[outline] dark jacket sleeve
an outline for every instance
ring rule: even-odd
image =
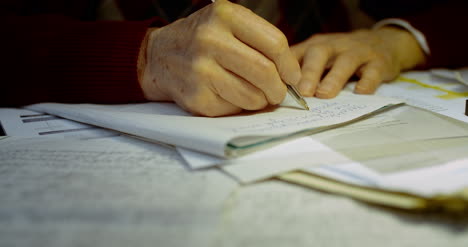
[[[17,106],[40,102],[64,102],[121,103],[136,102],[145,100],[137,79],[137,58],[141,44],[148,27],[161,24],[160,20],[134,21],[84,21],[61,15],[54,14],[38,15],[16,15],[12,13],[4,13],[0,18],[0,27],[4,35],[0,40],[1,68],[2,68],[0,106]]]
[[[364,11],[373,17],[378,20],[392,17],[405,19],[413,26],[424,34],[427,40],[431,53],[428,59],[427,67],[460,67],[468,65],[468,33],[465,26],[468,24],[468,1],[464,0],[401,0],[383,1],[361,0],[361,6]]]

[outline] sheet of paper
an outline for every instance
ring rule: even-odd
[[[431,69],[430,72],[434,75],[439,77],[458,81],[468,86],[468,68],[463,68],[454,70],[448,69],[442,69],[438,68],[440,69]]]
[[[216,166],[227,166],[237,164],[241,164],[245,165],[253,163],[258,163],[262,161],[272,161],[278,159],[289,159],[297,155],[322,151],[323,144],[322,144],[307,137],[302,137],[277,145],[273,147],[240,157],[231,159],[224,159],[209,155],[178,147],[176,149],[186,161],[189,166],[193,169],[199,169]]]
[[[214,246],[212,241],[219,226],[223,204],[237,186],[233,180],[215,170],[205,171],[201,173],[188,171],[180,157],[174,150],[126,137],[125,136],[87,140],[10,137],[0,140],[0,245],[9,246],[94,246]]]
[[[404,106],[356,123],[343,127],[311,136],[312,138],[345,155],[351,159],[358,161],[369,168],[381,173],[390,173],[414,169],[430,165],[430,163],[437,165],[437,162],[444,163],[452,159],[468,156],[468,152],[463,152],[463,146],[467,146],[468,151],[468,143],[457,137],[468,137],[468,124],[413,107]],[[448,152],[445,156],[441,151]]]
[[[33,246],[42,245],[50,247],[75,246],[201,246],[206,247],[227,246],[292,246],[302,247],[319,245],[334,246],[380,246],[383,240],[389,246],[440,246],[465,247],[468,237],[465,221],[456,219],[451,220],[429,215],[409,214],[371,206],[350,199],[275,181],[269,181],[248,186],[237,187],[217,173],[205,172],[189,172],[181,166],[181,159],[171,150],[124,137],[91,140],[81,143],[61,140],[54,144],[41,138],[17,139],[9,136],[7,150],[2,144],[0,152],[8,151],[8,163],[0,162],[0,242],[2,246]],[[79,148],[83,153],[79,155],[70,151]],[[41,147],[32,139],[45,142]],[[28,158],[24,155],[29,153],[36,158]],[[9,152],[19,150],[16,155]]]
[[[179,150],[188,163],[196,166],[200,164],[207,166],[218,164],[223,170],[243,183],[248,183],[272,177],[281,173],[304,168],[311,169],[318,174],[361,185],[377,185],[386,174],[396,173],[443,164],[452,160],[468,156],[464,149],[468,144],[458,137],[468,137],[468,125],[456,120],[416,108],[408,106],[395,108],[364,120],[356,122],[340,128],[326,131],[283,144],[274,149],[256,153],[256,156],[246,156],[241,158],[225,161],[196,153]],[[431,140],[441,140],[429,146]],[[448,137],[447,141],[442,140]],[[425,153],[429,149],[429,154]],[[450,144],[447,148],[443,147]]]
[[[43,113],[40,113],[24,109],[6,108],[0,108],[0,131],[1,129],[4,135],[14,136],[31,137],[39,136],[43,137],[66,138],[72,138],[85,139],[105,137],[118,135],[116,131],[107,130],[65,119]]]
[[[459,192],[464,189],[468,189],[468,157],[456,160],[450,161],[444,164],[427,168],[401,172],[387,175],[379,182],[379,187],[384,187],[399,191],[404,191],[416,194],[428,196],[443,195],[447,195]],[[468,192],[466,196],[468,197]]]
[[[376,92],[376,94],[388,97],[391,97],[403,100],[408,104],[414,106],[429,110],[461,121],[468,122],[468,116],[465,115],[465,101],[468,97],[468,85],[464,85],[457,81],[445,79],[433,76],[430,72],[409,72],[402,74],[402,76],[393,82],[387,83],[383,83]],[[348,87],[352,88],[355,84],[349,84]]]
[[[322,144],[308,137],[303,137],[284,143],[278,145],[272,148],[237,158],[226,160],[180,148],[176,148],[181,155],[193,169],[198,169],[217,166],[234,178],[243,183],[249,183],[270,178],[278,174],[298,169],[305,166],[319,166],[323,164],[339,164],[349,162],[349,159],[339,154]]]
[[[436,216],[417,214],[411,214],[374,207],[346,198],[274,181],[269,181],[244,187],[238,190],[231,199],[225,211],[223,232],[219,236],[218,246],[230,247],[245,246],[265,247],[278,246],[347,246],[351,247],[374,246],[387,246],[391,247],[410,246],[419,246],[436,247],[443,246],[464,247],[468,241],[468,231],[465,220],[446,220]]]
[[[310,166],[306,166],[297,170],[304,172],[328,178],[341,182],[375,189],[379,189],[409,193],[413,195],[430,198],[439,195],[450,195],[460,193],[468,188],[468,158],[454,159],[447,161],[439,161],[435,164],[421,168],[408,170],[387,174],[379,174],[358,162],[352,162],[318,167]],[[288,179],[289,182],[295,179]]]
[[[212,118],[188,116],[173,104],[167,103],[153,103],[133,105],[113,106],[82,104],[78,105],[56,104],[48,103],[33,105],[27,108],[34,110],[51,114],[90,124],[108,128],[138,136],[170,144],[221,157],[229,157],[238,155],[260,148],[260,143],[267,147],[273,142],[269,139],[274,138],[278,141],[295,133],[303,135],[307,131],[318,132],[324,127],[346,122],[369,114],[389,105],[400,104],[400,100],[367,95],[356,95],[351,93],[343,92],[339,97],[329,100],[322,100],[315,98],[306,99],[312,110],[306,111],[288,107],[279,107],[267,109],[262,112],[247,113],[240,115],[216,118]],[[247,141],[251,144],[238,144]],[[231,148],[234,144],[238,148]],[[255,142],[259,145],[251,145]]]
[[[406,149],[409,153],[394,154],[360,162],[352,161],[336,164],[330,163],[326,166],[306,166],[297,170],[350,184],[362,186],[370,188],[409,193],[413,195],[429,198],[441,195],[459,197],[468,199],[468,152],[468,137],[450,139],[435,139],[441,142],[425,151],[412,153],[412,145],[427,148],[429,144],[424,141],[398,144],[401,149]],[[345,191],[340,190],[330,191],[329,186],[313,185],[313,189],[320,189],[335,193],[344,193],[349,196],[361,198],[361,192]],[[372,198],[377,197],[379,203],[386,205],[399,205],[392,196],[384,196],[383,194],[370,197]],[[309,183],[301,178],[292,176],[286,179],[290,182],[297,182],[298,184]],[[376,172],[376,167],[383,169],[385,165],[393,168],[392,172]],[[380,146],[375,149],[364,149],[359,152],[363,153],[385,149]],[[446,148],[446,141],[455,141],[456,145]],[[390,145],[385,148],[391,150],[395,148]],[[435,144],[432,139],[429,143]]]
[[[461,168],[457,169],[458,175],[453,175],[452,163],[468,158],[468,124],[450,118],[411,107],[405,106],[384,113],[369,119],[362,121],[337,129],[314,135],[310,137],[354,161],[318,167],[311,166],[305,167],[300,170],[349,183],[377,188],[390,189],[396,189],[424,196],[432,196],[438,193],[455,192],[465,187],[466,183],[460,181],[467,181],[468,173]],[[424,184],[420,178],[427,178]]]

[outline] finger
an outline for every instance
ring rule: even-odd
[[[355,93],[364,94],[370,94],[374,93],[383,80],[382,65],[382,64],[376,61],[373,61],[363,66],[361,70],[361,74],[360,79],[356,85],[355,89],[354,90]]]
[[[297,44],[290,47],[291,51],[298,61],[302,61],[303,58],[307,48],[308,48],[308,44],[307,42],[303,42],[298,44]]]
[[[301,76],[300,67],[297,61],[290,50],[287,40],[283,33],[273,25],[262,18],[256,15],[251,11],[239,5],[230,3],[226,1],[221,1],[214,6],[215,14],[223,20],[230,28],[234,36],[249,46],[263,54],[274,62],[281,78],[284,82],[295,86],[299,81]]]
[[[241,112],[243,108],[236,106],[225,100],[211,90],[207,87],[201,86],[203,87],[198,88],[198,92],[194,94],[189,95],[185,95],[185,97],[180,97],[183,95],[177,95],[174,101],[180,106],[187,111],[195,115],[205,116],[210,117],[214,117],[235,114]]]
[[[331,47],[327,45],[311,45],[307,50],[304,56],[302,64],[302,76],[299,85],[299,89],[302,95],[307,96],[314,96],[315,91],[317,86],[320,81],[322,75],[329,60],[333,53],[333,51]]]
[[[209,85],[212,91],[219,95],[223,99],[232,104],[240,108],[248,110],[257,110],[262,109],[268,105],[268,101],[262,91],[254,86],[250,83],[237,75],[231,72],[226,70],[219,66],[217,66],[218,70],[215,77],[211,81]]]
[[[332,98],[336,96],[340,91],[349,79],[364,62],[365,64],[367,57],[362,54],[348,52],[337,57],[331,69],[322,81],[318,89],[317,88],[316,96],[320,98]]]
[[[338,39],[342,34],[338,33],[332,33],[330,34],[315,34],[308,38],[307,40],[297,44],[291,46],[291,50],[294,56],[299,60],[301,60],[304,55],[311,45],[312,46],[323,44],[327,44],[332,43],[337,41]]]
[[[224,68],[242,78],[250,84],[250,88],[260,89],[264,94],[269,103],[274,105],[282,102],[286,94],[287,90],[279,75],[273,62],[260,53],[236,39],[232,38],[233,39],[224,39],[223,42],[212,42],[214,47],[216,47],[216,51],[214,55],[215,60]]]
[[[158,86],[165,91],[171,99],[181,107],[192,114],[213,117],[234,114],[242,111],[242,108],[234,105],[218,96],[216,92],[211,89],[209,85],[212,78],[216,78],[216,75],[211,68],[220,67],[215,62],[209,59],[200,59],[196,62],[186,59],[182,56],[169,56],[165,59],[173,66],[165,66],[165,68],[170,75],[161,73],[163,77],[158,79],[172,82]]]

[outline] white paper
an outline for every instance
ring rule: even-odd
[[[384,175],[426,167],[440,165],[464,155],[468,157],[468,153],[463,152],[464,147],[460,146],[457,150],[438,148],[427,154],[419,152],[413,153],[418,150],[413,145],[421,146],[434,140],[446,138],[456,138],[468,136],[468,125],[433,113],[409,106],[395,108],[372,117],[343,127],[330,130],[282,144],[274,148],[236,159],[226,160],[214,158],[210,156],[179,149],[178,150],[187,162],[193,168],[207,167],[215,165],[219,165],[221,169],[243,183],[249,183],[273,177],[282,173],[301,169],[332,178],[361,185],[377,186],[384,177]],[[362,163],[352,161],[352,156],[346,156],[342,154],[356,154]],[[432,163],[426,161],[429,157]],[[442,159],[449,157],[449,161]]]
[[[468,158],[455,160],[433,167],[396,173],[385,176],[379,183],[379,187],[386,188],[399,191],[403,191],[415,194],[428,196],[445,195],[453,193],[468,187]]]
[[[350,161],[349,159],[338,153],[312,141],[311,145],[308,147],[309,151],[298,153],[294,153],[290,155],[276,156],[267,157],[260,159],[245,160],[222,166],[219,168],[244,183],[250,183],[274,177],[276,175],[291,171],[297,170],[304,167],[319,167],[325,165],[346,163]]]
[[[2,127],[6,135],[12,136],[33,137],[37,136],[57,138],[72,138],[85,139],[115,136],[119,134],[116,132],[95,127],[90,125],[84,124],[54,116],[48,114],[40,113],[24,109],[6,108],[0,108],[0,127]]]
[[[431,69],[431,73],[439,77],[448,79],[455,80],[468,86],[468,68],[457,69],[457,70],[444,69],[438,68],[440,69]]]
[[[292,141],[280,144],[272,148],[241,157],[228,160],[217,158],[209,155],[205,155],[185,149],[177,149],[181,155],[193,169],[208,168],[206,167],[217,166],[231,176],[243,183],[249,183],[270,178],[278,174],[298,169],[306,166],[310,167],[325,164],[340,164],[350,161],[345,157],[337,153],[320,143],[308,137],[303,137]]]
[[[438,246],[465,247],[468,242],[468,230],[466,226],[466,222],[458,218],[450,220],[435,216],[418,214],[412,214],[370,206],[351,199],[274,181],[269,181],[244,187],[232,197],[226,209],[224,230],[219,237],[218,246],[229,247],[247,246],[252,247],[293,246],[363,247],[372,246],[383,246],[390,247],[413,246],[440,247]]]
[[[300,110],[288,107],[283,107],[267,109],[265,111],[226,117],[212,118],[188,116],[173,104],[167,103],[154,103],[117,106],[94,105],[84,104],[76,105],[47,103],[33,105],[27,108],[34,110],[60,116],[66,118],[119,131],[170,144],[221,157],[231,156],[227,151],[227,144],[240,139],[262,138],[263,139],[288,135],[307,130],[318,131],[320,128],[349,121],[378,110],[385,106],[399,104],[400,100],[365,95],[359,95],[343,92],[339,97],[329,100],[322,100],[315,98],[307,98],[308,103],[311,107],[310,111]]]
[[[462,164],[468,157],[468,125],[464,123],[439,115],[424,111],[408,106],[403,106],[365,120],[337,129],[310,136],[315,140],[343,153],[347,153],[350,160],[354,154],[362,160],[341,163],[332,163],[328,166],[315,167],[311,166],[302,168],[301,170],[331,178],[348,183],[377,188],[407,192],[423,196],[433,196],[439,193],[452,193],[465,187],[468,176],[468,172],[460,165],[454,166],[453,163]],[[458,168],[455,175],[453,166]]]
[[[198,169],[216,166],[225,166],[237,164],[258,163],[262,163],[262,161],[269,161],[277,159],[289,159],[299,154],[309,153],[323,150],[322,149],[323,145],[307,137],[304,137],[295,139],[288,142],[282,143],[273,147],[240,157],[231,159],[224,159],[201,153],[178,147],[176,149],[186,161],[192,169]]]
[[[468,122],[468,116],[465,115],[465,101],[468,97],[468,85],[465,85],[453,80],[448,80],[438,77],[431,76],[431,74],[427,72],[409,72],[402,74],[402,77],[410,80],[404,80],[397,79],[396,81],[388,83],[383,83],[378,89],[375,94],[379,95],[404,100],[406,104],[418,107],[444,115],[461,121]],[[349,87],[352,88],[354,84],[350,84]]]
[[[122,136],[118,137],[84,140],[10,137],[0,141],[0,245],[7,246],[163,246],[212,246],[216,231],[219,227],[223,204],[237,185],[233,180],[214,170],[201,173],[191,172],[185,167],[183,161],[174,150]]]
[[[462,140],[468,136],[468,124],[440,115],[408,106],[403,106],[365,120],[332,130],[312,135],[312,138],[353,159],[360,161],[366,166],[380,173],[386,173],[399,172],[432,165],[437,165],[437,162],[445,163],[451,159],[456,159],[468,156],[468,152],[463,152],[464,146],[468,149],[468,143]]]
[[[370,161],[381,166],[383,164],[390,164],[399,168],[389,172],[377,172],[376,167],[369,166],[369,162],[359,162],[353,161],[338,163],[334,163],[330,162],[329,165],[317,167],[311,166],[305,166],[299,170],[306,172],[319,175],[337,180],[342,182],[386,190],[405,192],[420,196],[429,197],[444,194],[450,194],[455,193],[468,187],[468,152],[468,138],[464,137],[463,141],[466,145],[458,147],[418,153],[411,153],[379,158]],[[362,152],[366,152],[365,148]]]

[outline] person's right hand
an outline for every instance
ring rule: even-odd
[[[295,85],[300,80],[301,74],[299,63],[290,51],[286,37],[274,26],[244,7],[229,2],[224,0],[220,0],[198,11],[190,16],[158,29],[149,33],[145,64],[140,83],[147,99],[155,101],[173,101],[191,113],[206,116],[219,116],[239,113],[242,109],[251,110],[261,109],[269,104],[273,105],[281,103],[285,96],[287,90],[284,83]]]

